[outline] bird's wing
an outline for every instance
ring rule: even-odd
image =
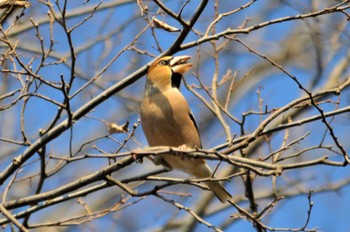
[[[202,148],[201,140],[200,135],[197,124],[196,125],[196,121],[192,112],[191,111],[189,115],[190,119],[194,125],[195,128],[198,134],[200,142],[200,147],[197,148]]]

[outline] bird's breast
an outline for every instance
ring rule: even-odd
[[[167,91],[155,93],[144,98],[141,105],[141,122],[143,130],[150,146],[172,146],[177,147],[185,144],[191,147],[200,146],[200,139],[196,128],[189,116],[190,112],[187,102],[178,89],[173,88]]]

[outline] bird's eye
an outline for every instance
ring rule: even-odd
[[[158,64],[163,66],[168,65],[169,65],[169,61],[166,60],[162,60],[158,62]]]

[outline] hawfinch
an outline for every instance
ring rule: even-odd
[[[166,56],[154,62],[149,68],[147,75],[146,86],[143,100],[141,106],[141,122],[144,133],[150,146],[165,146],[187,148],[201,148],[201,142],[197,127],[193,116],[186,100],[179,90],[182,75],[192,67],[192,64],[186,62],[192,57],[188,56],[177,56],[179,57]],[[177,155],[163,155],[154,159],[155,164],[161,164],[167,168],[179,170],[197,178],[208,178],[212,176],[212,172],[205,160],[184,157]],[[230,194],[226,191],[220,183],[211,181],[205,183],[214,193],[223,204],[227,199],[231,198]]]

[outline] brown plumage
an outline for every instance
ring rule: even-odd
[[[144,98],[141,105],[141,122],[143,130],[150,146],[169,146],[174,147],[201,148],[201,143],[199,134],[193,117],[190,111],[190,109],[186,100],[179,90],[182,75],[192,67],[191,63],[186,62],[191,58],[187,56],[174,57],[168,56],[155,61],[150,67],[148,71]],[[206,178],[211,177],[212,172],[205,160],[186,158],[179,156],[169,155],[165,155],[161,157],[157,157],[157,162],[168,168],[183,171],[197,178]],[[222,203],[231,197],[219,182],[206,182],[206,184],[215,194]]]

